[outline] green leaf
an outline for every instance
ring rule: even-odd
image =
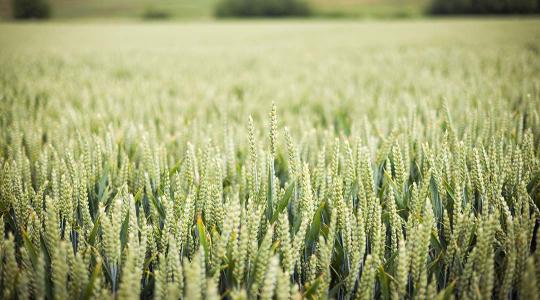
[[[98,202],[100,203],[104,203],[104,206],[108,207],[112,201],[113,199],[113,197],[109,197],[110,193],[111,194],[109,186],[106,186],[103,191],[102,190],[98,196]]]
[[[51,269],[51,255],[46,245],[43,234],[40,237],[40,243],[41,251],[43,254],[43,258],[45,263],[46,269],[49,272]],[[46,286],[46,295],[47,293],[46,299],[52,299],[52,290],[53,290],[52,286],[52,282],[51,278],[47,278],[45,288]]]
[[[182,158],[184,159],[178,161],[169,171],[169,176],[172,176],[180,169],[181,165],[183,162],[185,158]]]
[[[291,182],[288,186],[277,207],[275,212],[272,217],[269,224],[273,224],[279,217],[279,216],[285,209],[288,205],[290,199],[293,193],[295,187],[295,183]]]
[[[158,212],[160,216],[161,219],[165,219],[165,213],[162,207],[157,199],[153,195],[149,194],[147,194],[147,196],[151,201],[151,202]]]
[[[125,249],[124,248],[127,242],[128,236],[128,231],[130,214],[129,211],[128,211],[124,220],[122,224],[120,233],[121,249]]]
[[[445,288],[438,293],[437,298],[438,299],[452,299],[454,295],[453,296],[456,283],[456,280],[454,280]]]
[[[316,295],[315,293],[317,292],[318,288],[321,283],[322,279],[321,276],[318,276],[308,287],[307,285],[306,290],[302,296],[306,299],[313,299]]]
[[[83,300],[87,300],[91,298],[93,295],[93,291],[95,283],[101,271],[101,263],[97,263],[93,271],[89,281],[84,291],[84,293],[82,297]]]
[[[90,245],[94,245],[97,234],[100,224],[100,216],[98,216],[95,221],[94,224],[93,228],[88,238],[88,242]]]
[[[310,245],[314,242],[318,240],[318,236],[321,231],[322,218],[322,214],[326,204],[326,201],[322,201],[319,206],[314,215],[311,223],[310,230],[308,235],[308,239],[307,244]]]
[[[29,256],[34,267],[36,266],[37,262],[37,251],[33,244],[29,239],[27,232],[23,230],[22,233],[22,237],[24,245],[25,248]]]
[[[380,286],[381,294],[383,295],[382,299],[390,299],[390,282],[394,280],[390,274],[386,273],[382,265],[380,267],[379,265],[378,273],[380,281],[379,281],[381,285]]]
[[[141,187],[137,192],[134,197],[134,201],[136,204],[140,202],[142,199],[144,195],[143,193],[143,189]]]
[[[201,214],[199,212],[197,219],[197,226],[200,243],[203,248],[206,257],[208,257],[208,254],[209,250],[205,227],[204,223],[203,223]]]
[[[334,296],[336,296],[339,290],[345,283],[345,279],[343,279],[338,282],[339,283],[334,284],[332,288],[328,293],[329,299],[338,298]]]
[[[150,266],[155,259],[157,258],[158,254],[159,253],[154,253],[154,254],[145,260],[143,270],[148,270]]]

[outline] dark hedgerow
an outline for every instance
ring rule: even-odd
[[[49,3],[45,0],[12,0],[13,14],[14,19],[46,19],[50,17],[51,11]]]
[[[160,9],[153,7],[149,7],[143,12],[142,17],[145,20],[158,20],[167,19],[171,18],[171,15],[168,11]]]
[[[305,1],[299,0],[222,0],[217,4],[215,14],[219,17],[273,17],[296,16],[306,16],[310,14],[310,10],[309,6]]]
[[[429,8],[429,13],[434,14],[531,14],[540,12],[540,0],[510,0],[512,1],[504,0],[433,0]]]

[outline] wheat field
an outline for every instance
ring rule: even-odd
[[[0,23],[0,233],[0,298],[5,299],[445,299],[538,299],[540,292],[540,210],[540,21],[533,19],[452,19],[380,22],[324,21],[274,21],[174,23]]]

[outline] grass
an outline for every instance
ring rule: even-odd
[[[350,298],[371,299],[499,298],[532,299],[539,293],[540,255],[538,230],[540,195],[540,19],[498,19],[493,18],[362,22],[346,21],[263,21],[119,23],[0,23],[0,298],[93,299],[219,299],[219,295],[233,299]]]

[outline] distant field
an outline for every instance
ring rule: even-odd
[[[102,0],[50,0],[55,18],[136,18],[141,16],[146,10],[151,9],[168,12],[173,18],[208,18],[212,17],[215,3],[220,0],[112,0],[108,1]],[[316,16],[337,17],[404,17],[421,15],[428,0],[311,0],[307,0],[311,3]],[[0,17],[9,17],[10,5],[11,0],[0,0]]]
[[[316,14],[331,17],[356,17],[379,18],[410,17],[422,15],[429,0],[310,0],[314,9]]]
[[[173,18],[207,18],[212,16],[214,4],[219,0],[159,0],[155,1],[151,0],[113,0],[109,1],[101,0],[50,0],[54,18],[138,18],[148,9],[153,9],[169,12]],[[9,9],[11,0],[0,0],[0,16],[4,17],[9,16]]]
[[[76,17],[137,17],[143,14],[146,9],[154,9],[169,12],[173,17],[184,18],[190,18],[209,17],[212,13],[212,7],[219,0],[123,0],[113,0],[109,1],[101,0],[52,0],[54,3],[55,14],[59,17],[71,18]]]

